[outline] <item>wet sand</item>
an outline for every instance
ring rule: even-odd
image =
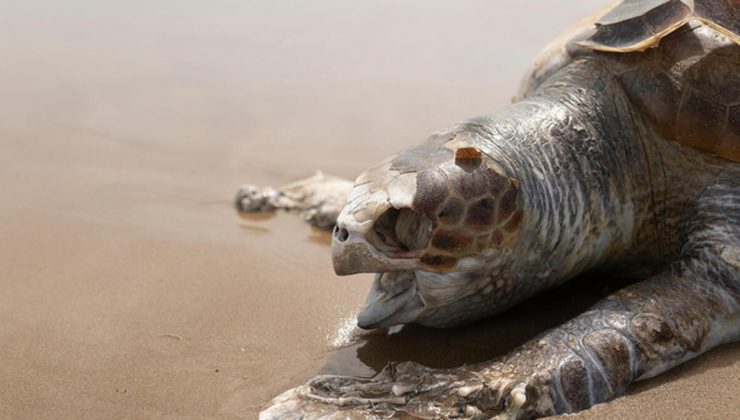
[[[605,292],[590,278],[521,305],[501,317],[446,331],[409,327],[389,336],[386,332],[355,333],[352,319],[370,286],[371,276],[336,277],[329,261],[329,237],[289,215],[250,217],[237,215],[230,204],[235,190],[244,182],[277,186],[320,170],[350,178],[369,165],[455,121],[506,106],[533,55],[557,32],[596,7],[592,1],[576,1],[543,10],[536,1],[316,1],[169,3],[153,8],[143,1],[114,6],[76,0],[62,5],[26,2],[5,6],[0,21],[5,34],[0,40],[0,148],[0,268],[0,413],[7,418],[254,417],[270,398],[320,372],[369,375],[393,360],[411,360],[440,367],[485,360],[503,353],[537,333],[581,311]],[[740,410],[740,346],[730,344],[656,379],[635,386],[627,396],[579,415],[618,418],[729,417]]]

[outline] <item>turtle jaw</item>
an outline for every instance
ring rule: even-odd
[[[507,283],[504,277],[493,278],[474,272],[437,273],[420,270],[377,273],[375,279],[368,295],[365,305],[357,316],[357,324],[360,328],[369,329],[383,328],[412,323],[434,328],[444,328],[461,324],[498,311],[508,305],[510,298],[500,293],[492,300],[490,294],[493,290],[497,281]]]
[[[350,211],[347,205],[340,214],[333,232],[332,243],[332,260],[334,269],[337,275],[349,275],[361,273],[382,273],[413,270],[420,268],[420,258],[426,243],[428,235],[418,234],[413,237],[423,243],[416,247],[407,247],[396,235],[393,228],[399,223],[405,226],[409,221],[409,217],[402,217],[401,215],[417,214],[406,207],[394,206],[389,201],[365,202],[363,207],[358,211]],[[411,195],[411,192],[404,192]]]
[[[350,212],[347,205],[338,218],[333,234],[332,243],[332,259],[335,272],[339,275],[348,275],[360,273],[375,273],[375,280],[368,295],[365,306],[357,316],[357,325],[364,329],[374,329],[415,322],[427,308],[416,275],[420,265],[421,250],[407,249],[391,229],[380,229],[378,225],[396,226],[397,218],[404,219],[396,213],[409,210],[392,206],[389,201],[377,203],[366,202],[361,211]]]
[[[357,323],[360,328],[369,329],[384,328],[402,324],[406,324],[416,321],[421,313],[427,308],[419,289],[415,271],[403,271],[402,272],[380,273],[376,274],[375,280],[369,294],[365,305],[357,317]]]
[[[418,260],[413,254],[399,255],[393,258],[380,251],[366,240],[363,232],[354,229],[350,230],[338,224],[334,231],[332,243],[332,261],[336,275],[349,275],[361,273],[383,273],[399,271],[413,270],[417,268]]]

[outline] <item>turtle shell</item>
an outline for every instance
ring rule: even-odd
[[[736,162],[740,161],[740,0],[626,0],[609,10],[598,19],[579,23],[542,53],[526,78],[520,91],[520,97],[530,96],[544,80],[578,56],[589,55],[608,61],[607,67],[614,72],[632,101],[664,137],[690,147],[707,151]]]
[[[588,39],[578,42],[583,46],[596,50],[618,52],[643,51],[659,42],[664,37],[693,19],[699,20],[740,44],[740,0],[625,0],[607,13],[596,22],[596,30]]]

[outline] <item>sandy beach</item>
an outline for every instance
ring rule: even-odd
[[[491,359],[585,309],[604,293],[604,286],[586,278],[530,301],[499,317],[446,331],[407,326],[397,333],[355,331],[354,318],[369,289],[372,275],[337,277],[330,266],[330,236],[289,215],[239,216],[231,204],[241,183],[279,186],[319,170],[348,178],[402,148],[424,140],[429,133],[467,117],[488,113],[508,104],[535,53],[564,28],[606,3],[582,0],[546,6],[536,1],[418,0],[193,2],[127,2],[116,5],[76,0],[68,2],[17,2],[2,7],[0,46],[0,225],[0,418],[254,418],[271,398],[319,373],[371,375],[390,361],[412,360],[439,368]],[[575,416],[582,418],[728,418],[740,412],[740,344],[723,347],[655,379],[634,386],[628,395]]]

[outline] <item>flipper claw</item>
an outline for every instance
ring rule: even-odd
[[[303,219],[310,224],[325,229],[331,229],[346,202],[353,184],[347,180],[317,172],[314,176],[286,185],[278,189],[270,187],[260,187],[253,185],[244,185],[238,191],[235,198],[235,203],[237,210],[245,212],[271,212],[277,210],[296,211],[300,212]]]

